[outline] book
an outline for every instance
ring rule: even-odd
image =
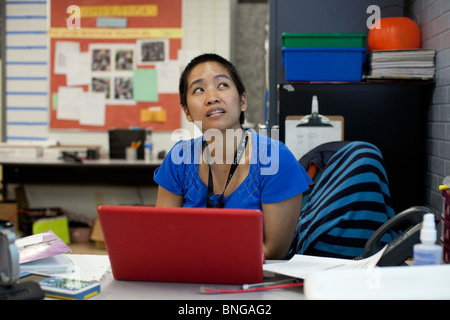
[[[65,253],[71,252],[70,247],[56,235],[53,231],[49,230],[49,231],[17,239],[15,242],[19,252],[19,264],[25,263],[42,259],[54,256]]]
[[[376,50],[371,53],[369,57],[370,65],[370,72],[366,79],[403,79],[426,80],[430,80],[434,79],[436,69],[435,66],[435,62],[436,50],[432,49],[410,49],[406,50]]]

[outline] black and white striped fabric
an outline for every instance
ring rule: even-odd
[[[364,142],[348,142],[330,157],[322,171],[321,175],[303,206],[289,255],[298,254],[304,254],[342,258],[354,258],[363,255],[364,247],[371,235],[384,223],[395,215],[391,202],[388,181],[381,152],[372,144]],[[394,238],[395,234],[385,236],[382,240],[387,243]]]

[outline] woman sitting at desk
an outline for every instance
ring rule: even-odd
[[[282,259],[287,253],[292,241],[300,213],[302,192],[306,191],[311,181],[305,171],[284,144],[250,130],[243,130],[244,112],[247,107],[247,98],[244,86],[236,69],[230,62],[215,54],[206,54],[193,59],[186,67],[181,77],[179,86],[181,105],[188,121],[194,122],[204,135],[195,139],[179,141],[169,152],[160,168],[155,173],[154,179],[159,186],[156,206],[214,207],[262,209],[264,224],[264,241],[263,248],[266,259]]]
[[[267,259],[278,259],[297,253],[350,258],[362,255],[365,243],[374,231],[395,214],[390,204],[389,188],[381,154],[375,146],[364,142],[352,142],[345,145],[331,158],[302,209],[302,196],[312,181],[303,168],[283,143],[242,128],[247,99],[244,86],[236,69],[230,62],[215,54],[204,54],[193,59],[187,66],[181,76],[179,86],[181,105],[188,121],[194,122],[204,134],[198,138],[179,141],[166,156],[160,168],[155,171],[154,180],[159,186],[156,206],[177,207],[216,207],[262,209],[264,225],[264,237],[263,250]],[[384,241],[390,242],[388,234]]]

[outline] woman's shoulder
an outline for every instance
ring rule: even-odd
[[[166,157],[167,158],[168,156],[172,163],[177,164],[191,164],[195,162],[196,156],[200,154],[202,146],[202,142],[203,140],[201,136],[196,138],[188,139],[181,140],[176,142],[170,150]]]

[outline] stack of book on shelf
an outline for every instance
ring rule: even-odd
[[[433,49],[410,49],[408,50],[379,50],[373,51],[370,55],[370,72],[368,76],[365,77],[368,79],[402,79],[425,80],[433,80],[435,75],[435,59],[436,51]]]

